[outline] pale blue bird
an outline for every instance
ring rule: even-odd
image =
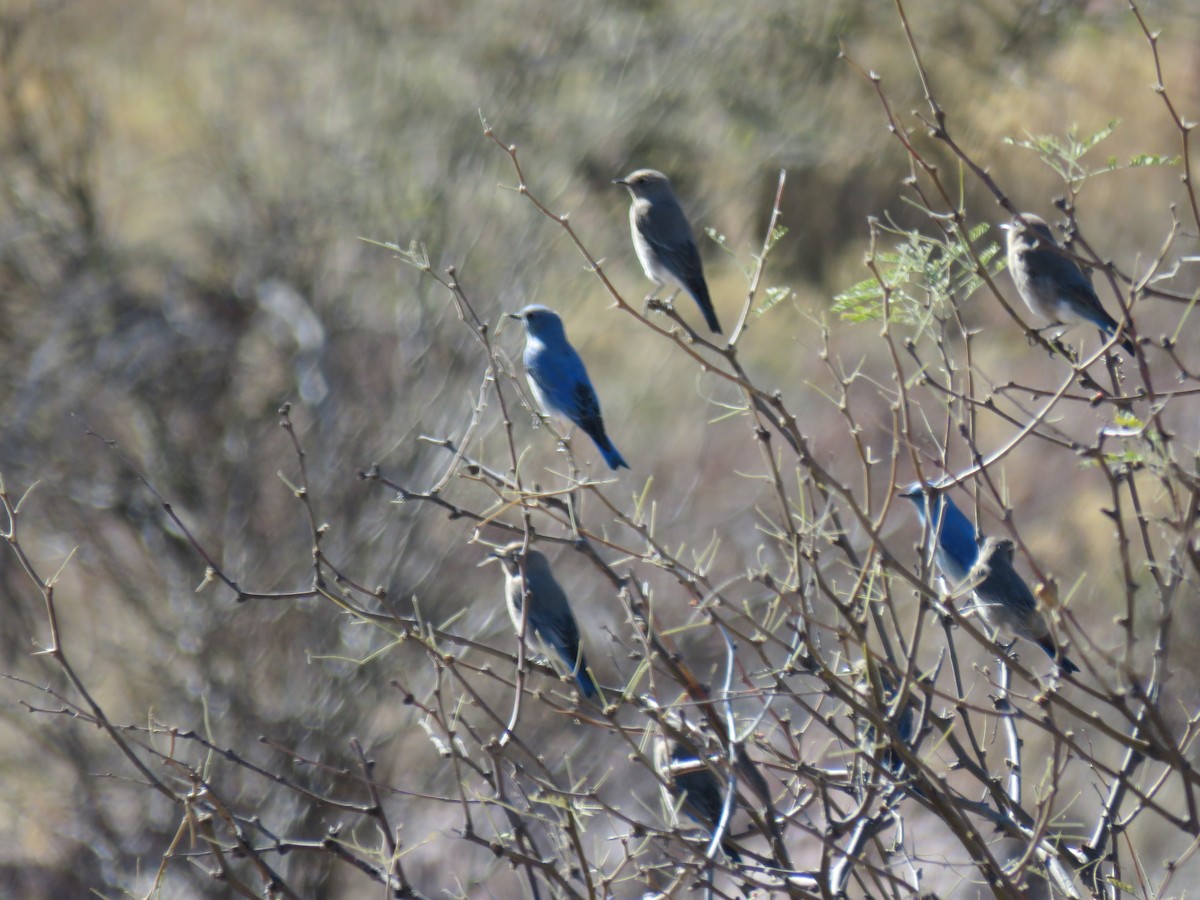
[[[908,697],[903,707],[897,711],[893,711],[900,688],[900,683],[887,668],[880,666],[876,669],[879,681],[881,708],[877,712],[884,716],[891,716],[897,736],[906,745],[915,750],[914,742],[918,735],[919,709],[914,697]],[[868,716],[857,714],[857,734],[860,751],[873,758],[897,779],[907,778],[906,765],[901,755],[885,735],[879,735],[873,721]],[[855,687],[865,707],[874,707],[874,700],[865,661],[855,673]],[[921,793],[918,787],[915,792]]]
[[[521,542],[515,542],[495,551],[490,558],[498,559],[505,571],[505,602],[514,627],[520,633],[524,601],[528,596],[529,606],[526,619],[527,633],[531,632],[557,653],[574,677],[584,697],[590,698],[596,695],[597,687],[582,650],[579,629],[565,593],[554,577],[547,558],[537,550],[529,549],[524,558],[524,580],[521,574]]]
[[[523,358],[528,382],[537,402],[545,414],[557,412],[579,427],[593,440],[609,467],[615,470],[629,466],[606,434],[599,402],[581,358],[567,339],[561,318],[553,311],[543,305],[529,305],[513,316],[525,322],[526,344]]]
[[[971,608],[977,610],[990,629],[1012,634],[1037,644],[1067,673],[1079,672],[1078,666],[1063,654],[1055,644],[1047,624],[1029,587],[1013,568],[1013,543],[1007,540],[988,539],[981,544],[977,539],[974,526],[947,495],[931,487],[928,499],[918,483],[900,494],[914,503],[922,523],[928,525],[935,538],[935,562],[953,588],[980,574],[984,577],[973,589],[975,601]]]
[[[632,196],[630,211],[631,231],[635,252],[647,277],[659,288],[674,284],[686,291],[698,305],[710,330],[719,334],[721,330],[706,283],[700,255],[689,224],[667,176],[653,169],[641,169],[613,182],[626,187]]]
[[[718,778],[713,768],[720,770],[718,759],[714,754],[707,763],[687,744],[660,732],[654,735],[653,762],[662,782],[661,787],[666,805],[672,809],[679,808],[711,834],[722,819],[729,782]],[[677,710],[663,710],[663,718],[673,729],[695,736],[697,744],[703,744],[703,735],[696,729],[690,728]],[[739,863],[742,857],[734,842],[728,836],[729,830],[727,825],[721,847],[732,862]],[[738,768],[743,771],[745,759],[740,757]],[[736,806],[735,798],[730,818]],[[761,779],[761,775],[755,771],[754,775]]]
[[[1117,332],[1119,325],[1104,309],[1090,281],[1074,260],[1060,253],[1060,247],[1046,222],[1036,215],[1023,212],[1020,217],[1000,227],[1007,233],[1007,265],[1018,293],[1033,314],[1053,324],[1089,323],[1097,327],[1107,339]],[[1131,355],[1134,351],[1133,343],[1127,338],[1120,343]]]

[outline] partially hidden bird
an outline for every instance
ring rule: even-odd
[[[582,649],[579,629],[565,593],[555,578],[545,555],[531,548],[525,553],[523,562],[524,578],[522,572],[521,542],[514,542],[495,551],[489,558],[498,560],[505,572],[505,600],[508,612],[516,631],[520,634],[525,598],[529,601],[526,618],[527,636],[531,632],[548,647],[553,649],[574,677],[583,696],[589,698],[597,695],[597,686]]]
[[[1055,644],[1045,618],[1037,607],[1037,601],[1026,583],[1013,568],[1014,545],[1007,539],[977,539],[974,526],[943,491],[930,487],[928,496],[918,483],[904,490],[901,495],[913,502],[923,525],[929,528],[934,540],[934,560],[953,589],[969,581],[979,581],[973,589],[975,601],[971,606],[991,629],[1031,641],[1043,649],[1065,674],[1078,672],[1079,668]]]
[[[880,716],[889,718],[901,742],[914,751],[919,727],[919,707],[914,697],[910,695],[900,709],[895,709],[901,685],[886,667],[877,666],[876,670],[879,681],[879,706],[876,710]],[[871,718],[865,715],[858,715],[856,731],[860,750],[873,758],[897,780],[907,778],[907,768],[903,758],[887,735],[879,734]],[[865,662],[855,673],[855,687],[862,700],[864,706],[874,710],[875,703],[869,676]]]
[[[684,813],[712,834],[721,820],[724,807],[728,784],[723,785],[707,762],[701,760],[697,754],[680,741],[659,734],[655,736],[654,755],[655,767],[664,783],[664,796],[671,806],[680,805]],[[733,842],[726,837],[722,842],[722,850],[734,863],[741,862],[741,855]],[[736,801],[729,818],[731,820]]]
[[[552,310],[542,305],[528,305],[513,316],[523,321],[526,333],[526,342],[523,359],[529,384],[535,399],[545,414],[558,413],[582,429],[593,441],[610,469],[628,468],[628,464],[606,434],[599,401],[582,360],[567,338],[561,318]]]
[[[1105,311],[1090,281],[1074,260],[1065,255],[1046,222],[1035,214],[1023,213],[1002,227],[1007,237],[1007,265],[1018,293],[1034,315],[1054,324],[1068,325],[1084,322],[1096,326],[1106,338],[1111,338],[1118,330],[1120,324]],[[1120,343],[1131,355],[1135,347],[1127,337]]]
[[[630,225],[635,252],[647,278],[660,288],[674,285],[688,293],[699,307],[710,330],[718,335],[721,331],[705,278],[700,255],[689,223],[667,177],[661,172],[651,169],[640,169],[612,182],[628,189],[632,197],[630,209]]]

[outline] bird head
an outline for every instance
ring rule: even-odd
[[[993,537],[986,538],[980,547],[979,556],[975,565],[984,568],[985,576],[988,567],[995,561],[999,561],[1004,565],[1011,566],[1014,560],[1015,544],[1011,539]]]
[[[1009,222],[999,226],[1006,234],[1009,249],[1031,249],[1038,246],[1049,247],[1054,247],[1058,245],[1048,224],[1040,217],[1032,213],[1020,213]]]
[[[518,573],[519,569],[520,552],[523,544],[520,540],[501,547],[494,548],[476,567],[481,567],[498,561],[508,574],[514,575]]]
[[[939,492],[930,485],[926,491],[920,482],[915,482],[899,492],[899,495],[913,503],[922,521],[926,519],[929,507],[928,502],[932,501],[935,513],[940,508],[942,500]]]
[[[477,566],[482,566],[497,561],[502,565],[506,573],[513,578],[518,577],[521,569],[521,550],[524,545],[524,541],[517,541],[495,549]],[[524,555],[524,565],[527,576],[537,572],[549,569],[549,563],[545,556],[539,551],[530,548]]]
[[[652,169],[639,169],[620,179],[614,179],[613,183],[626,187],[635,198],[646,198],[653,199],[659,196],[670,196],[672,192],[669,180],[663,173]]]
[[[558,314],[544,305],[534,304],[525,307],[517,313],[508,315],[512,318],[517,318],[523,322],[527,332],[530,336],[543,340],[553,336],[565,337],[565,330],[561,319]]]

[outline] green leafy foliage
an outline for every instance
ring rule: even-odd
[[[955,233],[955,240],[931,237],[914,230],[907,231],[877,225],[877,233],[898,239],[892,249],[877,252],[872,260],[881,275],[863,280],[833,297],[833,311],[847,322],[858,323],[881,320],[886,308],[893,322],[910,325],[916,324],[931,314],[945,315],[949,307],[957,304],[975,292],[984,281],[981,269],[991,278],[1004,268],[998,243],[981,240],[991,229],[988,224],[978,224],[969,230],[964,240]]]
[[[1088,136],[1079,139],[1074,130],[1068,130],[1064,136],[1046,134],[1036,135],[1028,134],[1024,140],[1005,138],[1006,143],[1034,152],[1044,164],[1053,171],[1074,190],[1078,190],[1086,179],[1128,168],[1159,167],[1179,166],[1181,157],[1146,153],[1135,154],[1123,164],[1114,156],[1109,156],[1101,166],[1090,167],[1084,161],[1084,156],[1112,135],[1119,123],[1113,119],[1107,125]]]

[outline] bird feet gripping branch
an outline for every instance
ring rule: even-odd
[[[658,297],[656,293],[651,293],[644,298],[643,315],[647,315],[650,312],[660,312],[673,317],[674,312],[673,301],[679,292],[676,290],[667,297],[663,298]]]

